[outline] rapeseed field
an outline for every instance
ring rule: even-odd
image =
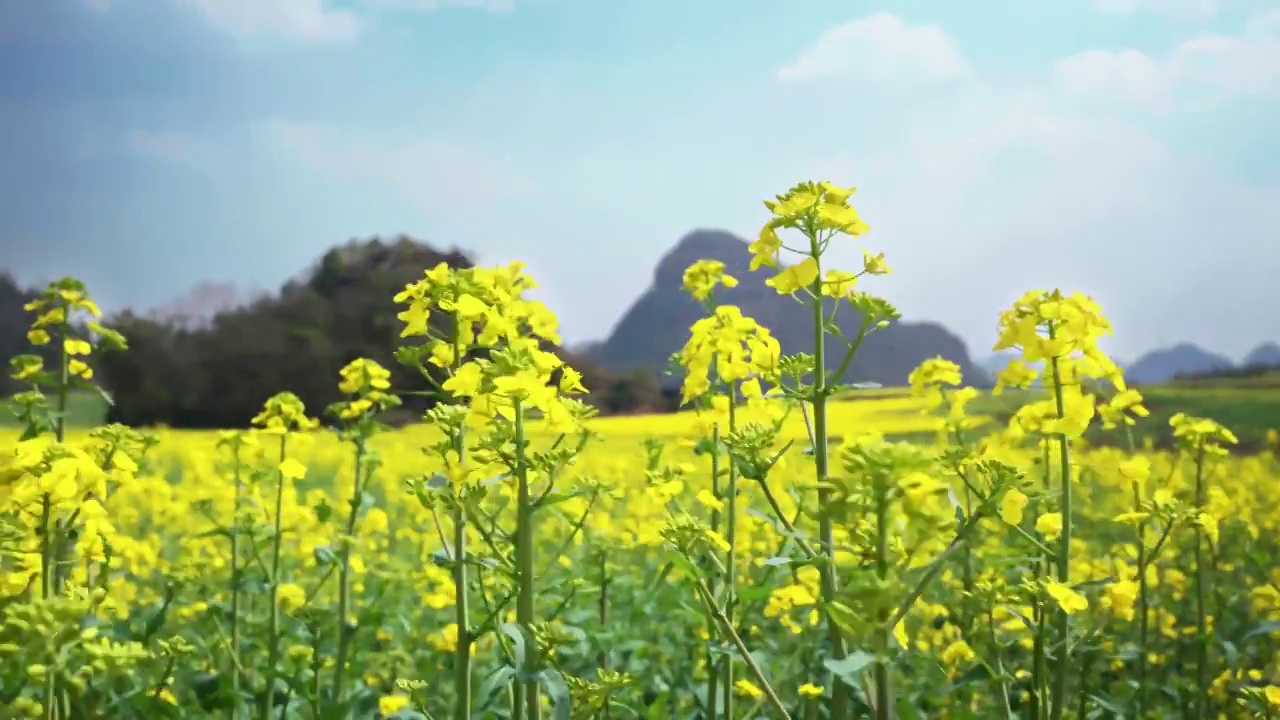
[[[1177,447],[1157,452],[1134,439],[1150,413],[1095,342],[1112,329],[1095,302],[1080,294],[1032,290],[1001,315],[999,349],[1018,349],[996,388],[1039,388],[1007,424],[967,411],[977,394],[946,359],[928,360],[912,373],[910,392],[857,397],[841,379],[864,337],[898,317],[891,304],[863,289],[890,268],[869,251],[859,272],[825,267],[827,246],[867,232],[844,187],[804,182],[767,204],[769,218],[752,248],[752,271],[770,271],[773,288],[813,308],[814,347],[785,356],[768,329],[715,300],[715,289],[736,283],[718,262],[698,262],[685,273],[686,290],[707,308],[678,355],[687,412],[664,416],[594,418],[577,373],[540,344],[558,341],[554,314],[523,296],[533,283],[520,266],[430,270],[400,294],[403,362],[438,380],[438,401],[418,425],[392,430],[377,419],[400,401],[384,367],[357,359],[333,379],[349,400],[330,408],[308,408],[288,392],[266,400],[251,429],[210,433],[106,427],[68,430],[63,410],[70,394],[92,386],[95,354],[126,350],[127,340],[103,325],[83,284],[59,280],[32,304],[31,343],[58,351],[50,368],[37,354],[12,359],[12,375],[31,387],[13,398],[21,424],[0,445],[0,710],[14,718],[705,718],[957,718],[1280,718],[1280,464],[1275,441],[1255,455],[1234,454],[1231,428],[1181,413],[1167,419]],[[835,301],[865,318],[858,338],[836,337],[826,314]],[[1123,450],[1085,443],[1085,431],[1109,433]]]

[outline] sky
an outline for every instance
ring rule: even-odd
[[[857,265],[863,249],[885,253],[894,273],[865,287],[894,301],[908,320],[936,320],[961,335],[980,358],[994,341],[997,314],[1025,290],[1058,288],[1092,294],[1116,326],[1109,348],[1122,358],[1187,340],[1236,358],[1280,331],[1280,0],[791,0],[0,0],[0,266],[29,284],[69,274],[83,278],[107,308],[160,306],[205,281],[269,290],[302,273],[327,248],[353,238],[405,233],[443,248],[460,246],[485,263],[525,260],[571,343],[601,338],[650,283],[655,262],[683,235],[696,228],[722,228],[751,238],[768,217],[761,201],[807,178],[857,186],[854,202],[872,230],[834,249],[832,263]]]

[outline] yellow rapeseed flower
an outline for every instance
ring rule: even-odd
[[[379,713],[385,716],[390,716],[409,706],[410,702],[409,698],[400,694],[382,695],[378,701],[378,709]]]

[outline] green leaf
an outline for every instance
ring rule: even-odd
[[[1118,706],[1107,699],[1094,694],[1090,694],[1089,699],[1103,709],[1114,714],[1118,717],[1123,717],[1124,708]]]
[[[503,665],[488,676],[478,690],[476,696],[481,707],[486,706],[497,692],[511,683],[518,673],[517,669],[509,665]]]
[[[1113,576],[1109,577],[1084,581],[1074,584],[1073,588],[1077,590],[1085,590],[1093,588],[1098,588],[1106,586],[1116,582],[1117,578]]]
[[[837,601],[825,604],[828,616],[838,626],[847,633],[856,634],[866,625],[865,620],[849,607]]]
[[[539,681],[554,704],[553,717],[557,720],[570,720],[571,714],[571,700],[567,685],[560,673],[548,667],[537,674]]]
[[[327,545],[323,545],[315,548],[313,552],[317,564],[322,567],[337,564],[338,560],[337,556],[333,549]]]
[[[673,551],[670,555],[671,559],[670,562],[677,568],[687,573],[692,577],[700,577],[701,574],[697,567],[692,564],[687,557],[682,554]]]
[[[1221,644],[1223,649],[1224,659],[1229,669],[1234,670],[1238,669],[1239,659],[1239,652],[1235,644],[1224,639]]]
[[[580,490],[576,490],[568,492],[553,491],[544,496],[541,501],[539,507],[546,507],[567,501],[581,496],[587,494]]]
[[[715,455],[718,449],[717,444],[710,438],[703,438],[694,446],[693,453],[695,456],[710,455]]]
[[[995,674],[989,666],[980,663],[973,666],[968,670],[956,678],[953,682],[953,686],[960,687],[971,684],[983,682],[994,678]]]
[[[664,694],[657,697],[648,707],[645,716],[646,720],[668,720],[671,716],[669,712],[669,700],[668,695]]]
[[[847,684],[853,687],[858,687],[859,674],[876,663],[876,656],[860,650],[855,650],[844,658],[838,660],[828,659],[824,661],[824,666],[830,671]]]
[[[536,641],[529,629],[517,623],[504,623],[500,628],[502,633],[513,641],[513,651],[519,675],[522,679],[532,678],[535,673],[536,654],[537,650]]]
[[[88,383],[87,386],[98,394],[108,406],[114,407],[115,403],[112,395],[104,388],[93,383]]]
[[[1252,628],[1244,635],[1243,640],[1247,641],[1256,637],[1265,635],[1268,636],[1276,633],[1280,633],[1280,621],[1274,620],[1270,620],[1260,622]]]
[[[736,592],[737,597],[740,602],[748,603],[766,599],[772,592],[772,588],[768,587],[747,586],[740,589]]]

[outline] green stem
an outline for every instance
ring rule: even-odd
[[[709,720],[717,720],[720,716],[720,692],[719,683],[722,675],[709,646],[706,653],[707,681],[704,719]],[[718,424],[712,426],[712,451],[711,455],[712,493],[718,500],[721,496],[720,477],[720,437]],[[720,532],[720,511],[714,508],[711,513],[711,528],[713,532]],[[708,586],[714,593],[716,576],[713,574]],[[733,720],[730,716],[726,715],[726,720]]]
[[[819,555],[800,535],[793,521],[787,518],[773,492],[769,486],[766,478],[761,478],[758,483],[767,502],[781,525],[788,534],[787,540],[794,541],[796,545],[804,554],[808,560],[817,560]],[[801,516],[797,512],[797,519]]]
[[[1032,675],[1033,687],[1029,709],[1030,720],[1042,720],[1048,714],[1047,645],[1047,618],[1048,608],[1041,593],[1036,596],[1033,614],[1036,626],[1033,644],[1033,662]],[[1051,485],[1050,452],[1046,441],[1042,446],[1043,485],[1047,491]],[[1035,579],[1038,584],[1048,576],[1050,568],[1050,553],[1043,553],[1036,564],[1035,571]]]
[[[1136,535],[1138,596],[1136,605],[1139,637],[1136,675],[1138,685],[1135,692],[1135,718],[1146,717],[1147,674],[1148,668],[1149,600],[1149,590],[1146,577],[1147,555],[1146,538],[1147,522],[1144,518],[1138,524]],[[1132,484],[1133,506],[1135,512],[1142,512],[1143,493],[1138,482]],[[1129,426],[1125,424],[1125,436],[1129,453],[1133,454],[1136,449],[1132,431]]]
[[[1057,544],[1057,582],[1068,584],[1071,578],[1071,442],[1064,432],[1056,436],[1059,443],[1059,468],[1061,472],[1061,499],[1059,509],[1062,515],[1062,533]],[[1059,609],[1057,613],[1057,637],[1060,647],[1056,670],[1053,680],[1053,720],[1062,720],[1066,710],[1066,680],[1071,668],[1071,646],[1070,641],[1071,617],[1066,610]],[[1056,357],[1052,357],[1051,362],[1053,370],[1053,399],[1060,420],[1066,418],[1066,403],[1062,387],[1061,367]],[[1056,336],[1051,325],[1050,337]]]
[[[1063,433],[1058,434],[1059,445],[1060,481],[1061,490],[1060,511],[1062,518],[1062,530],[1059,540],[1057,567],[1058,583],[1069,584],[1070,557],[1072,534],[1072,479],[1069,438]],[[1060,608],[1057,615],[1057,632],[1060,649],[1057,656],[1051,720],[1060,720],[1064,717],[1067,701],[1067,678],[1070,671],[1070,615],[1066,610]],[[1057,418],[1065,418],[1065,402],[1059,360],[1055,356],[1051,361]],[[1054,332],[1051,325],[1049,336],[1054,337]]]
[[[875,638],[877,658],[873,673],[875,688],[875,720],[894,720],[896,716],[893,693],[887,655],[889,651],[893,627],[881,627]],[[889,571],[888,538],[889,530],[889,505],[888,490],[885,479],[878,477],[876,492],[876,575],[882,583],[887,579]],[[882,611],[878,619],[883,624],[887,624],[889,616],[887,611]]]
[[[737,521],[737,475],[735,463],[730,462],[728,469],[728,482],[725,502],[727,506],[726,531],[726,540],[729,546],[726,559],[726,586],[724,590],[724,615],[732,621],[736,604],[736,585],[737,539],[736,529]],[[733,690],[734,686],[732,657],[726,656],[724,660],[723,698],[724,716],[727,720],[734,718]],[[729,396],[728,422],[729,432],[733,433],[736,429],[736,393],[731,384]]]
[[[839,584],[834,559],[834,526],[830,513],[826,511],[832,499],[832,492],[826,485],[829,469],[826,372],[826,330],[822,299],[821,264],[821,249],[816,230],[810,230],[809,235],[811,244],[810,255],[818,265],[817,276],[811,287],[814,298],[812,303],[814,370],[811,402],[813,406],[813,445],[816,481],[818,482],[819,543],[822,560],[819,566],[821,597],[826,607],[835,602]],[[850,699],[848,686],[829,674],[824,684],[832,687],[830,720],[848,720],[850,713]],[[834,619],[827,612],[826,623],[829,657],[840,660],[846,655],[843,634]]]
[[[455,623],[457,627],[457,642],[455,652],[455,720],[469,720],[472,715],[473,696],[471,663],[473,638],[470,622],[470,608],[468,592],[468,575],[467,512],[463,497],[464,488],[454,487],[454,506],[452,510],[453,536],[453,582],[455,590]],[[452,364],[454,373],[462,363],[464,351],[459,330],[464,322],[457,310],[453,312]],[[459,464],[465,461],[464,429],[460,427],[451,439]]]
[[[60,370],[57,403],[57,416],[55,424],[55,435],[57,443],[61,444],[65,442],[67,424],[66,417],[71,379],[69,367],[71,356],[67,353],[65,339],[71,337],[69,320],[71,309],[68,305],[61,335],[60,352]],[[52,593],[56,595],[62,592],[64,581],[63,572],[68,561],[67,556],[71,549],[67,542],[69,529],[74,523],[78,509],[68,521],[53,515],[53,536],[51,540],[51,575]]]
[[[778,717],[784,720],[790,720],[790,715],[742,639],[721,609],[716,605],[714,596],[702,577],[695,578],[696,586],[708,610],[722,630],[730,639],[753,678],[764,693],[769,703],[774,709]]]
[[[1207,574],[1203,554],[1204,536],[1202,530],[1197,526],[1195,536],[1195,591],[1197,639],[1196,646],[1196,674],[1198,690],[1195,705],[1197,719],[1204,720],[1209,717],[1209,698],[1210,684],[1208,668],[1209,656],[1209,641],[1206,622],[1206,594]],[[1202,512],[1206,502],[1204,482],[1205,449],[1203,443],[1198,448],[1196,458],[1195,494],[1194,501],[1197,512]]]
[[[68,403],[70,376],[69,366],[70,358],[66,350],[66,340],[71,337],[71,330],[70,319],[72,308],[64,302],[63,306],[64,314],[57,340],[59,344],[59,378],[57,392],[56,415],[54,425],[55,438],[58,443],[64,443],[66,430],[66,411]]]
[[[63,550],[62,545],[63,529],[61,521],[55,517],[51,496],[47,493],[43,496],[41,521],[42,543],[42,597],[47,600],[60,592],[60,571],[59,564]],[[54,426],[56,442],[60,444],[65,443],[66,427],[66,412],[70,380],[69,365],[70,358],[66,350],[66,340],[70,335],[70,306],[64,303],[64,317],[58,339],[59,343],[59,381],[57,391],[57,408]],[[51,671],[47,675],[44,685],[44,711],[46,720],[56,720],[59,716],[57,674]]]
[[[268,659],[261,718],[265,720],[271,720],[274,710],[275,691],[280,651],[280,616],[278,596],[282,540],[282,516],[284,489],[286,479],[282,472],[278,472],[274,522],[274,533],[272,541],[272,562],[270,570],[268,632]],[[280,463],[286,459],[287,433],[281,436],[280,449]]]
[[[969,537],[978,526],[984,516],[976,513],[963,524],[949,546],[932,560],[916,585],[898,605],[896,610],[883,623],[883,628],[891,633],[898,623],[903,619],[940,573],[954,554],[968,543]]]
[[[455,651],[455,709],[454,716],[456,720],[470,720],[472,711],[471,654],[473,640],[470,625],[468,587],[466,514],[460,488],[454,488],[458,494],[455,498],[456,504],[452,511],[454,537],[452,558],[453,562],[453,580],[455,588],[455,622],[457,626],[457,645]],[[461,430],[455,440],[455,449],[461,459],[463,451]]]
[[[534,509],[530,487],[522,401],[517,397],[514,401],[515,445],[515,473],[517,480],[517,518],[516,545],[518,588],[517,607],[517,623],[532,637],[535,612],[536,579],[534,575],[533,521]],[[528,678],[521,681],[522,692],[517,700],[514,720],[539,720],[541,712],[539,686],[536,679]],[[536,653],[537,648],[528,648],[527,652]]]
[[[1049,683],[1047,675],[1047,662],[1048,608],[1043,599],[1038,599],[1035,614],[1037,629],[1034,643],[1033,674],[1034,685],[1032,711],[1034,720],[1041,720],[1049,715]],[[1049,567],[1047,559],[1042,559],[1036,574],[1039,577],[1047,576]]]
[[[987,628],[996,667],[997,675],[1000,679],[1000,693],[1004,719],[1013,717],[1012,707],[1006,671],[999,642],[996,631],[994,616],[989,609],[986,614]]]
[[[364,467],[365,445],[365,437],[359,437],[355,443],[355,463],[352,494],[343,538],[340,558],[338,611],[336,621],[336,629],[338,641],[335,660],[333,695],[333,702],[340,704],[345,700],[345,687],[346,673],[353,631],[348,628],[347,616],[350,608],[351,583],[350,574],[352,544],[356,541],[354,535],[362,499],[362,476]]]
[[[243,487],[239,440],[233,440],[236,444],[232,446],[233,458],[234,488],[233,513],[229,530],[231,550],[230,567],[230,630],[229,651],[232,668],[231,675],[232,697],[238,699],[240,695],[240,631],[241,577],[242,569],[239,563],[241,553],[239,545],[239,512]],[[232,706],[229,714],[232,720],[238,718],[240,705],[238,700]]]
[[[321,647],[323,638],[321,628],[316,624],[309,624],[309,629],[312,634],[312,652],[311,665],[312,679],[310,700],[312,708],[312,718],[319,718],[323,716],[322,682],[324,658]]]
[[[1146,525],[1144,521],[1139,525],[1138,558],[1138,592],[1137,607],[1139,631],[1137,673],[1137,687],[1135,695],[1135,718],[1145,717],[1148,642],[1149,626],[1149,592],[1145,568],[1147,564],[1146,559],[1145,536]]]
[[[606,553],[600,552],[600,594],[598,600],[598,617],[601,634],[607,632],[608,622],[608,599],[609,579]],[[600,671],[607,670],[609,666],[609,660],[608,651],[602,646],[597,658],[598,676]],[[601,710],[601,720],[609,720],[611,703],[607,697]]]
[[[53,535],[51,526],[52,504],[50,494],[45,493],[43,497],[40,522],[41,544],[41,597],[46,601],[53,597]],[[56,706],[55,699],[57,690],[55,674],[51,669],[44,680],[44,720],[56,720]]]
[[[1088,684],[1089,674],[1092,669],[1092,654],[1090,653],[1083,658],[1080,670],[1080,686],[1077,694],[1078,702],[1077,718],[1083,719],[1087,717],[1086,711],[1088,704]]]

